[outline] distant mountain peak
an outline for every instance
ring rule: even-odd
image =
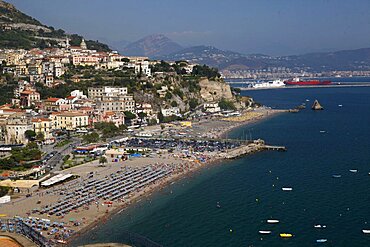
[[[157,58],[183,49],[183,47],[170,39],[166,36],[162,34],[152,34],[130,44],[123,49],[122,52],[124,55],[141,56],[147,56],[153,58]]]

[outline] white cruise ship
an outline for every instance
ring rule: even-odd
[[[283,80],[278,79],[276,80],[264,82],[254,83],[252,84],[252,88],[257,88],[255,89],[264,88],[273,88],[284,87],[285,85]]]

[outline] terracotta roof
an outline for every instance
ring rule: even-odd
[[[35,122],[46,122],[44,121],[50,122],[51,120],[47,118],[34,118],[30,121]]]
[[[62,98],[49,98],[44,101],[52,102],[55,102],[61,99]]]
[[[30,94],[37,93],[38,95],[38,92],[29,90],[25,90],[20,93],[22,94]]]
[[[8,109],[13,105],[11,104],[3,104],[5,105],[1,105],[0,108],[1,109]]]
[[[60,116],[70,117],[79,116],[87,116],[89,115],[79,112],[62,112],[62,113],[58,115]]]
[[[68,96],[67,99],[72,99],[76,98],[76,96]]]

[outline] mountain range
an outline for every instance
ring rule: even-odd
[[[331,52],[312,53],[300,55],[282,56],[272,56],[261,54],[251,54],[247,55],[236,52],[222,50],[212,46],[194,46],[185,48],[161,34],[157,35],[151,35],[134,42],[119,50],[122,54],[126,55],[147,56],[153,59],[160,59],[173,61],[184,60],[195,63],[217,67],[222,70],[237,70],[260,69],[265,69],[269,67],[285,67],[298,70],[303,69],[307,71],[349,70],[363,70],[370,69],[370,48],[364,48],[360,49]]]

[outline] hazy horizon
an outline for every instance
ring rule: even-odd
[[[46,25],[63,29],[70,33],[78,33],[90,39],[98,40],[110,44],[132,42],[140,39],[148,35],[159,33],[166,35],[174,41],[186,47],[197,45],[211,45],[224,50],[228,50],[248,54],[259,53],[271,55],[287,55],[361,48],[370,47],[370,17],[367,12],[370,8],[370,1],[363,0],[347,1],[321,0],[305,1],[301,0],[293,1],[286,0],[272,1],[267,0],[251,1],[236,0],[228,2],[220,0],[188,1],[179,2],[167,0],[155,1],[143,0],[139,1],[99,0],[56,0],[52,1],[42,0],[25,1],[21,0],[7,0],[23,12],[39,20]]]

